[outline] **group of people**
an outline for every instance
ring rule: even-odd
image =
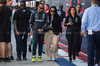
[[[99,65],[100,55],[100,38],[99,40],[100,34],[100,18],[99,20],[100,15],[97,13],[100,13],[100,8],[98,5],[99,0],[91,0],[91,7],[85,10],[84,15],[81,11],[80,13],[81,5],[79,4],[78,3],[76,7],[73,6],[69,7],[68,14],[67,18],[63,10],[63,6],[61,3],[58,8],[58,10],[55,6],[51,6],[51,7],[47,4],[45,4],[45,1],[41,0],[39,3],[38,7],[32,12],[26,8],[26,4],[25,1],[21,1],[20,3],[20,7],[16,6],[15,7],[12,13],[11,9],[7,6],[6,5],[6,0],[0,0],[0,60],[2,57],[2,62],[9,61],[7,60],[13,59],[12,51],[11,38],[11,26],[15,27],[14,28],[14,31],[15,35],[16,43],[17,59],[16,60],[20,61],[21,59],[21,54],[23,58],[23,60],[27,60],[27,38],[30,37],[31,37],[31,41],[29,45],[29,50],[31,53],[31,46],[32,48],[32,62],[35,62],[36,60],[36,49],[38,44],[38,61],[41,62],[42,60],[43,44],[45,41],[45,52],[47,61],[54,60],[55,60],[56,57],[58,52],[58,44],[63,31],[66,29],[66,37],[68,41],[68,46],[69,62],[72,62],[72,59],[75,60],[77,55],[78,57],[81,47],[83,33],[87,40],[88,59],[88,66],[94,66],[94,48],[96,52],[95,58],[96,58],[95,64],[98,65]],[[51,53],[51,49],[50,51],[51,46],[52,44],[52,56]],[[11,56],[9,59],[9,53],[8,53],[9,51]],[[67,30],[66,28],[67,25]],[[82,22],[81,20],[82,18]],[[12,25],[11,24],[12,22]]]

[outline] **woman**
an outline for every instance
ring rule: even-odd
[[[50,21],[48,28],[47,27],[47,32],[45,34],[45,47],[46,57],[48,61],[51,60],[51,55],[50,57],[51,53],[50,49],[51,47],[51,40],[52,42],[52,60],[55,60],[56,56],[57,56],[58,48],[57,44],[59,35],[62,31],[60,18],[58,14],[57,15],[57,10],[55,6],[53,6],[50,8],[49,17],[49,21],[50,19],[49,23]]]
[[[79,17],[82,18],[83,14],[81,11],[80,13],[81,7],[80,3],[79,5],[78,3],[76,7],[77,15],[81,16]]]
[[[81,29],[79,37],[79,42],[77,48],[76,55],[79,56],[80,49],[81,49],[82,37],[83,33]],[[81,5],[80,4],[77,4],[76,9],[78,17],[79,15],[82,20],[83,13],[81,11],[80,13]]]
[[[65,26],[67,26],[66,36],[68,41],[68,48],[69,58],[69,62],[72,62],[72,57],[73,55],[73,60],[77,59],[76,58],[75,55],[78,42],[78,38],[80,33],[81,25],[81,20],[79,16],[77,15],[76,8],[73,6],[71,6],[68,11],[68,14],[70,14],[66,17]]]

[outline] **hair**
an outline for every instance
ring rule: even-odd
[[[41,5],[45,6],[44,5],[44,4],[41,3],[37,6],[39,7]]]
[[[26,6],[26,2],[25,1],[21,1],[20,3],[24,3]]]
[[[68,11],[68,15],[72,15],[71,14],[70,12],[73,7],[75,10],[75,15],[77,15],[77,12],[75,7],[73,6],[71,6]]]
[[[47,4],[45,5],[48,6],[49,9],[49,4]]]
[[[8,2],[5,0],[0,0],[0,4],[6,4]]]
[[[50,10],[49,11],[49,15],[51,18],[51,13],[50,12],[53,7],[55,9],[55,13],[54,18],[60,17],[59,16],[57,13],[57,8],[55,6],[51,6]]]
[[[81,9],[81,4],[77,4],[77,7],[79,5]]]
[[[42,0],[38,3],[41,4],[39,3],[43,2],[46,3],[44,2],[46,1]]]
[[[17,5],[13,8],[15,9],[19,9],[19,6]]]
[[[81,4],[77,4],[77,7],[79,5],[81,9]],[[79,11],[80,13],[80,10]]]
[[[96,4],[99,4],[99,0],[90,0],[92,1]]]
[[[63,4],[60,4],[59,7],[62,11],[63,8]]]

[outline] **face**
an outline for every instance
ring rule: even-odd
[[[45,10],[49,8],[47,7],[49,6],[45,5]]]
[[[38,10],[39,8],[39,12],[43,12],[44,8],[44,5],[39,5]]]
[[[80,5],[77,5],[76,10],[79,11],[80,9]]]
[[[53,8],[51,8],[50,13],[52,15],[56,14],[55,13],[55,9]]]
[[[20,7],[23,11],[26,7],[27,6],[23,3],[20,3]]]
[[[73,8],[71,8],[70,13],[73,15],[75,15],[75,9]]]
[[[93,5],[93,1],[91,0],[91,5]]]

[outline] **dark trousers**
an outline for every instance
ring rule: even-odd
[[[88,59],[88,66],[94,66],[94,49],[96,53],[96,56],[95,54],[96,58],[95,63],[98,63],[99,65],[100,55],[100,32],[94,32],[94,34],[92,35],[87,35],[87,39],[86,37],[87,41],[87,45]],[[96,46],[96,47],[95,48],[95,46]]]
[[[66,32],[66,36],[68,41],[68,49],[69,57],[72,57],[72,55],[75,55],[77,49],[78,41],[79,33],[77,32]]]
[[[80,34],[78,39],[78,43],[76,53],[79,53],[81,50],[82,38],[81,34]]]
[[[23,58],[26,58],[27,48],[27,36],[28,32],[26,31],[25,30],[25,35],[23,32],[20,31],[19,30],[20,34],[18,37],[15,32],[16,44],[17,48],[16,46],[17,53],[17,57],[21,58],[21,53],[23,56]]]
[[[33,48],[32,55],[36,55],[36,54],[37,42],[38,44],[38,55],[41,56],[42,55],[42,51],[44,40],[44,34],[43,33],[39,33],[36,31],[34,31],[33,36],[34,43],[33,44]]]

